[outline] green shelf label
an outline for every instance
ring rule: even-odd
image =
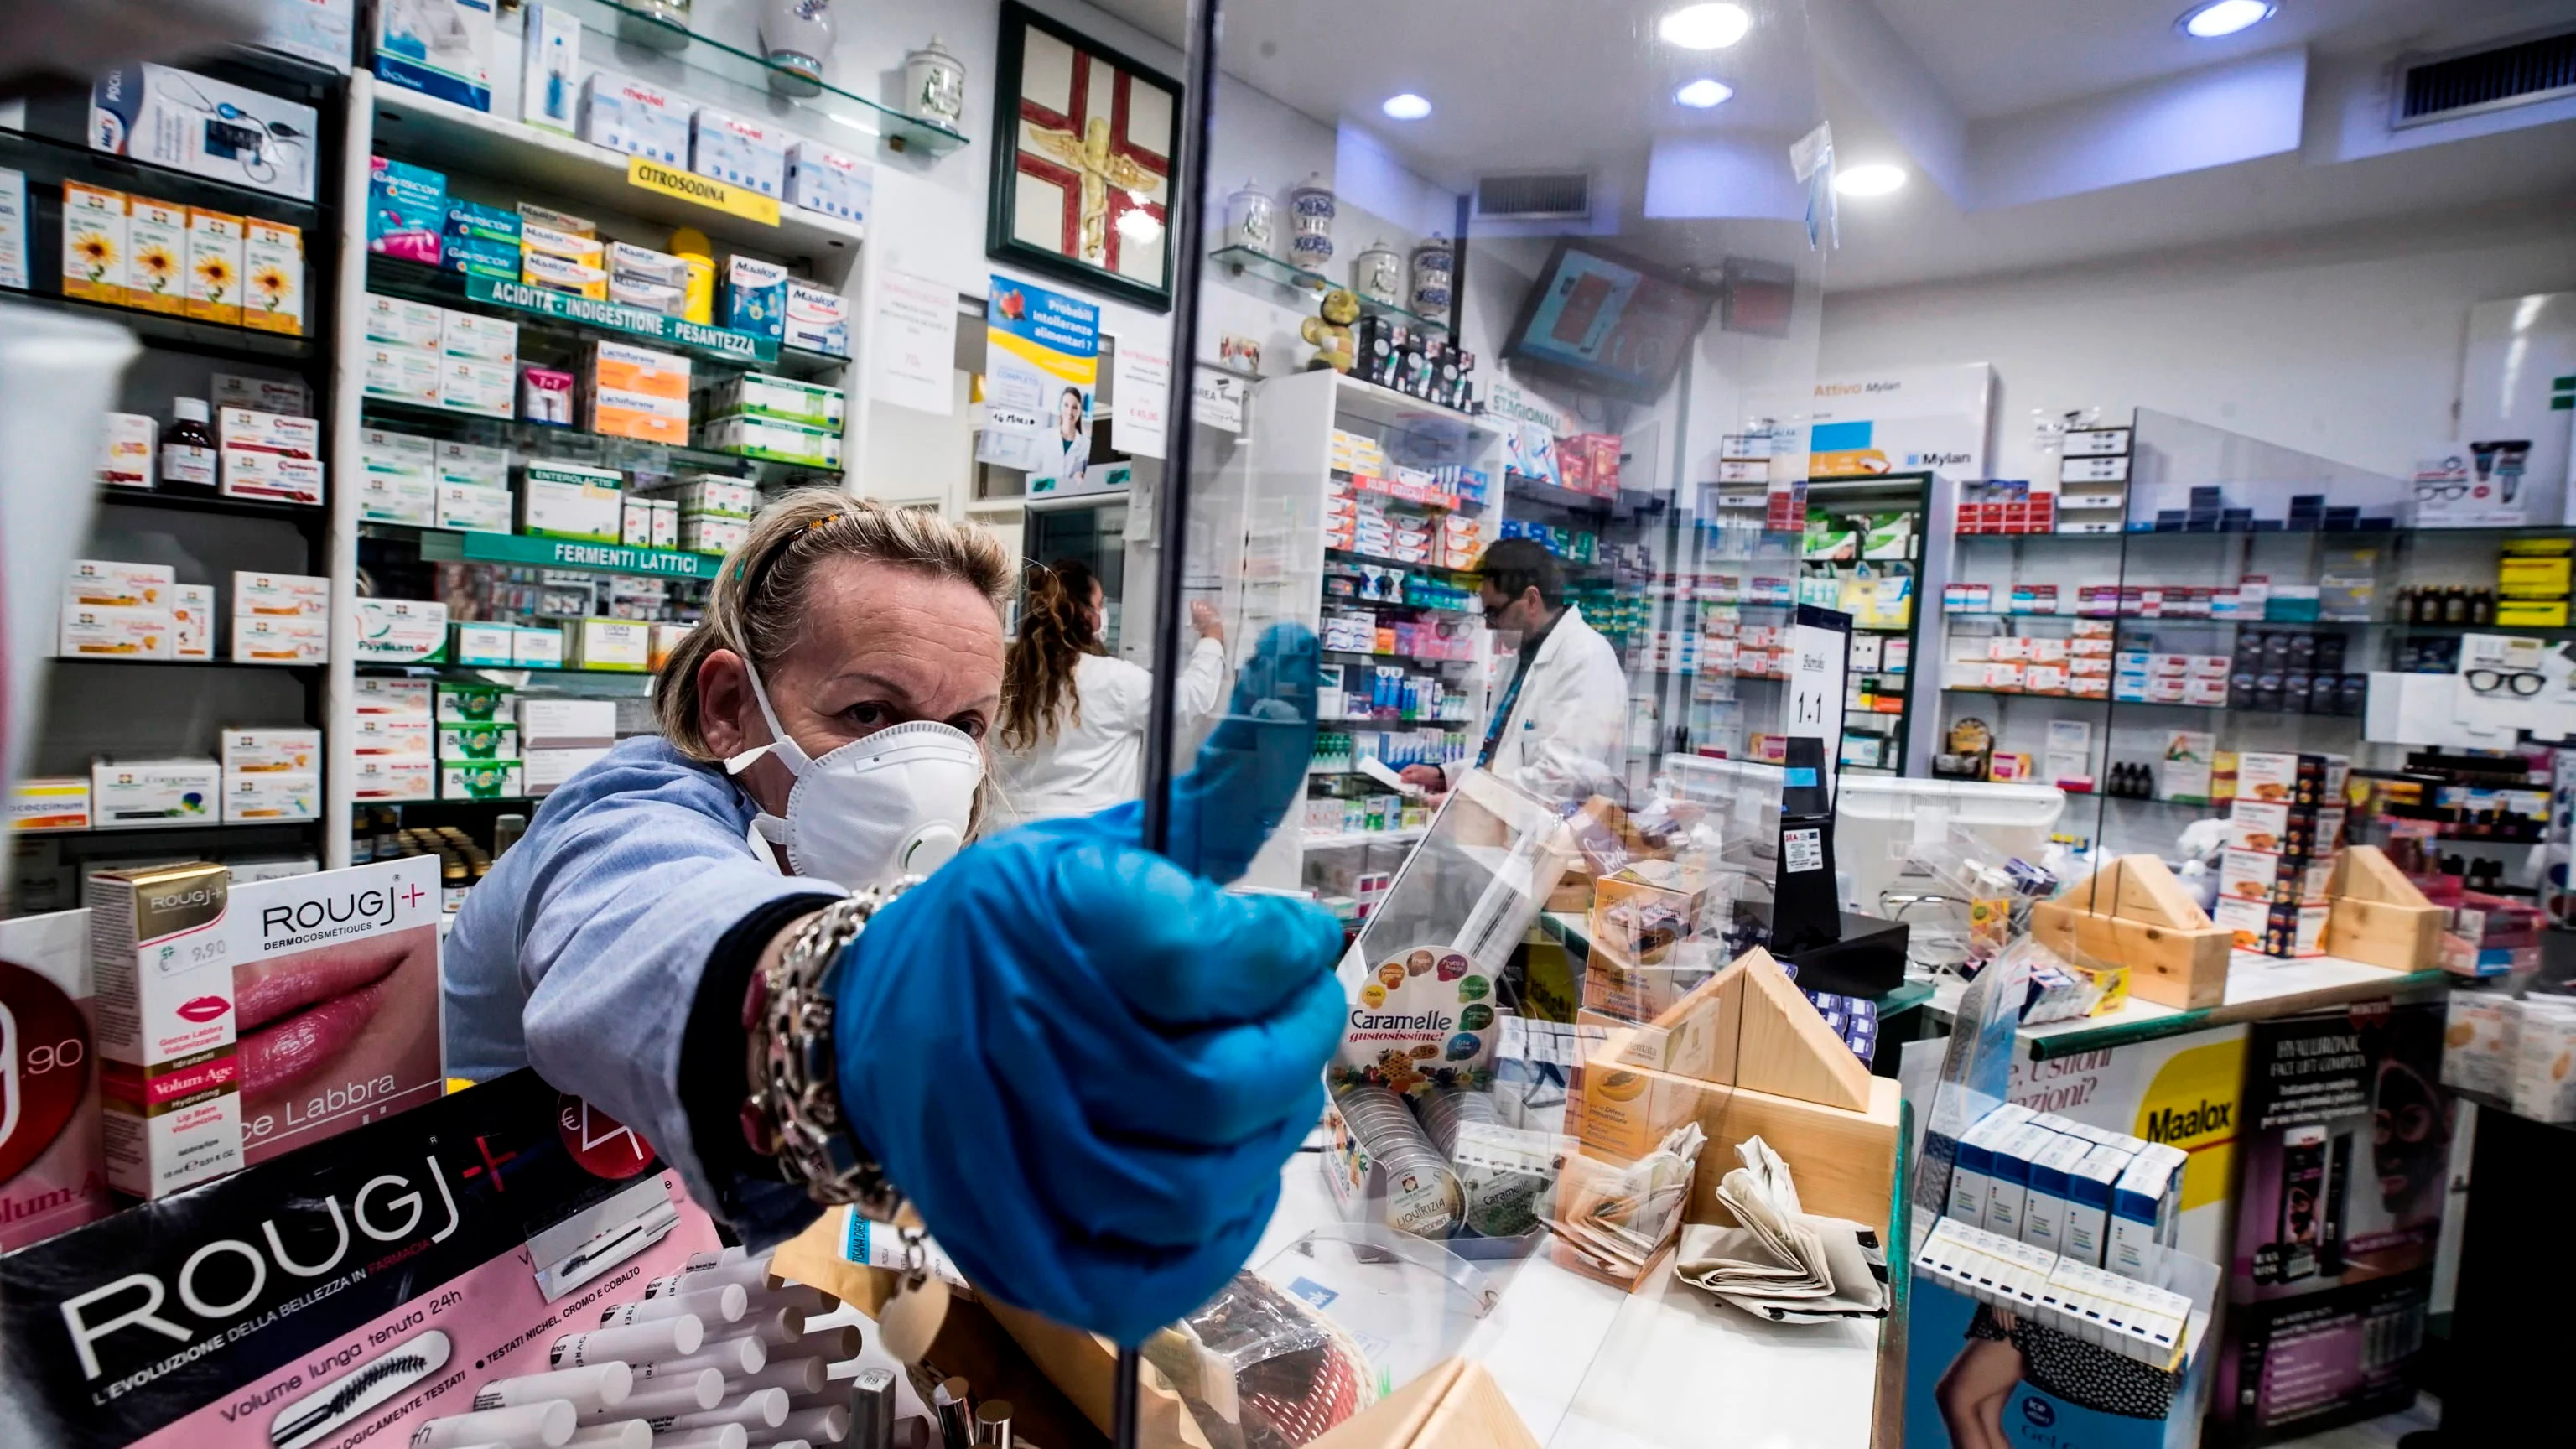
[[[736,360],[770,364],[778,359],[777,341],[738,331],[691,322],[649,310],[512,281],[470,275],[465,279],[467,296],[474,301],[625,333],[633,336],[691,348]]]
[[[536,567],[554,567],[666,577],[714,579],[723,560],[717,555],[523,535],[465,532],[458,535],[462,541],[462,558],[469,561]]]

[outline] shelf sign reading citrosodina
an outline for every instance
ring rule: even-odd
[[[505,307],[673,344],[732,360],[767,364],[776,362],[779,344],[774,339],[693,322],[625,304],[586,298],[544,287],[479,276],[466,277],[467,296],[475,302]]]
[[[772,227],[780,225],[781,213],[777,198],[633,155],[629,161],[628,181],[633,186],[691,202]]]

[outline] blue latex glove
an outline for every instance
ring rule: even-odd
[[[912,1201],[935,1238],[983,1292],[1130,1346],[1201,1304],[1245,1262],[1277,1203],[1279,1169],[1318,1118],[1321,1070],[1339,1042],[1346,1002],[1332,973],[1342,936],[1332,915],[1301,899],[1223,894],[1300,794],[1313,747],[1317,658],[1311,632],[1277,625],[1242,670],[1229,712],[1171,796],[1170,858],[1141,848],[1139,805],[1017,828],[972,847],[877,915],[833,971],[840,1093],[862,1143]]]

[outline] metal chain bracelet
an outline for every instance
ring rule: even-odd
[[[863,1155],[840,1104],[834,1036],[834,1002],[822,985],[833,963],[864,930],[873,914],[918,880],[910,876],[886,891],[863,890],[810,916],[799,926],[774,965],[754,970],[746,989],[741,1018],[746,1037],[747,1094],[739,1118],[750,1149],[779,1161],[783,1176],[824,1206],[849,1205],[869,1220],[894,1223],[906,1205],[901,1192],[887,1179],[881,1166]]]

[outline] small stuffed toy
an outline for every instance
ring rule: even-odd
[[[1319,306],[1319,317],[1305,320],[1301,327],[1301,338],[1319,349],[1317,355],[1308,362],[1308,370],[1328,369],[1348,373],[1356,360],[1351,326],[1360,317],[1360,303],[1356,294],[1346,289],[1336,288],[1326,292]]]

